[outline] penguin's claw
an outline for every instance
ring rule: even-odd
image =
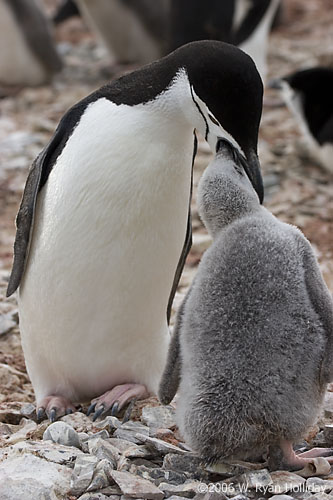
[[[97,403],[92,403],[89,407],[86,414],[88,416],[92,413],[94,412],[95,408]]]
[[[110,414],[115,417],[123,407],[124,408],[129,402],[129,407],[126,411],[124,417],[125,421],[129,421],[133,407],[137,399],[142,399],[148,397],[149,394],[145,386],[140,384],[122,384],[115,387],[98,398],[92,400],[90,407],[88,408],[87,415],[92,414],[95,410],[96,406],[98,407],[93,416],[93,421],[94,421],[103,414]]]
[[[37,412],[37,417],[38,421],[48,417],[52,423],[62,416],[67,415],[76,411],[75,406],[66,398],[62,396],[54,395],[50,395],[52,396],[45,397],[42,401],[37,404],[38,411]]]
[[[37,411],[37,421],[39,422],[45,418],[46,417],[45,408],[41,407],[39,407]]]
[[[125,412],[122,420],[122,424],[126,423],[127,422],[130,420],[133,409],[137,400],[137,397],[135,397],[131,399]]]
[[[117,401],[119,400],[115,401],[113,405],[112,404],[111,412],[111,416],[117,416],[119,409],[119,401]]]
[[[52,408],[49,414],[49,419],[52,423],[56,421],[56,416],[57,410],[56,408]]]
[[[98,417],[99,418],[105,411],[105,408],[103,404],[100,408],[98,408],[93,416],[93,421],[96,421]]]

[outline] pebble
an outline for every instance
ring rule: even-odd
[[[140,434],[136,434],[135,436],[138,440],[151,446],[161,453],[161,454],[172,453],[184,454],[188,452],[176,446],[156,438],[154,438]]]
[[[324,427],[323,433],[325,440],[325,444],[326,442],[328,446],[331,446],[333,443],[333,424],[328,424]]]
[[[66,465],[69,467],[74,467],[75,461],[79,455],[83,455],[82,451],[74,447],[64,446],[60,444],[52,443],[48,441],[32,441],[28,440],[23,442],[16,443],[12,448],[13,450],[17,450],[21,453],[23,452],[30,453],[46,460],[52,462],[62,465]]]
[[[116,429],[121,427],[121,423],[119,419],[117,417],[113,416],[107,416],[106,418],[99,422],[95,423],[95,427],[98,429],[108,429],[111,434]]]
[[[74,412],[74,413],[66,415],[62,417],[61,417],[60,421],[64,422],[70,425],[77,432],[83,432],[81,431],[87,432],[91,431],[94,426],[94,424],[89,417],[87,417],[84,413],[80,412]]]
[[[94,493],[86,493],[82,495],[77,499],[79,500],[108,500],[111,498],[101,493],[96,492]]]
[[[326,492],[324,493],[329,492],[333,490],[333,481],[329,480],[325,480],[320,478],[314,477],[306,479],[306,489],[311,492],[313,493]]]
[[[201,482],[197,481],[190,480],[180,485],[175,485],[167,483],[159,483],[159,487],[164,493],[167,499],[168,498],[173,495],[175,495],[187,498],[193,498],[199,491],[198,486]]]
[[[148,458],[146,459],[152,458],[157,455],[155,454],[157,453],[153,451],[150,447],[143,445],[135,445],[128,447],[123,453],[125,457],[130,458]]]
[[[130,472],[137,474],[146,479],[151,480],[158,486],[160,482],[166,482],[166,480],[169,484],[178,485],[183,484],[189,478],[186,474],[179,472],[166,470],[158,467],[153,468],[147,467],[143,465],[139,466],[132,464],[130,470]]]
[[[53,500],[60,498],[66,498],[70,488],[70,479],[72,472],[69,468],[40,458],[29,453],[21,453],[17,450],[12,449],[6,459],[1,462],[0,471],[0,500],[16,500],[24,498],[24,500],[41,500],[47,498]],[[24,496],[21,495],[24,491]]]
[[[168,470],[172,470],[184,472],[188,473],[196,479],[201,479],[209,475],[202,469],[202,460],[198,457],[190,453],[181,455],[173,453],[169,453],[165,455],[163,462],[163,468]]]
[[[260,470],[254,470],[248,471],[244,473],[239,476],[239,483],[247,486],[246,488],[259,490],[273,484],[272,478],[270,474],[267,469],[262,469]]]
[[[37,429],[37,424],[32,420],[28,420],[30,419],[23,418],[21,421],[19,430],[18,430],[12,434],[10,436],[6,441],[7,444],[13,444],[26,440],[33,431]]]
[[[175,418],[175,410],[170,406],[149,406],[143,407],[142,412],[141,420],[150,427],[170,429],[176,427]]]
[[[34,404],[30,403],[23,405],[20,411],[21,415],[26,418],[36,421],[37,420],[36,409]]]
[[[164,498],[164,494],[159,488],[149,481],[145,479],[136,476],[128,472],[115,471],[111,471],[111,476],[118,485],[124,495],[129,496],[135,498],[142,498],[152,500],[161,500]]]
[[[119,429],[116,430],[113,435],[114,437],[124,441],[130,442],[136,444],[141,444],[142,442],[141,440],[136,437],[136,433],[119,428]]]
[[[305,479],[294,473],[286,471],[275,471],[270,474],[272,481],[272,486],[270,490],[277,494],[282,494],[287,493],[291,491],[297,490],[303,487],[302,485],[305,483]]]
[[[87,490],[93,478],[94,471],[96,466],[98,462],[98,458],[94,456],[84,454],[76,459],[74,468],[71,479],[71,495],[80,495]]]
[[[43,435],[43,440],[50,440],[55,443],[61,444],[67,446],[72,446],[80,449],[80,440],[77,432],[73,428],[73,427],[66,423],[62,421],[58,421],[49,425],[49,427],[45,431]]]
[[[111,472],[113,469],[112,464],[108,460],[104,459],[99,461],[94,471],[92,480],[87,489],[87,492],[98,490],[102,489],[108,486],[110,482],[112,482],[111,476]]]
[[[287,495],[275,495],[269,498],[271,499],[268,500],[294,500],[294,497]],[[235,500],[234,498],[233,500]]]
[[[117,462],[119,458],[120,454],[119,450],[111,444],[100,437],[95,437],[97,438],[92,438],[87,441],[88,452],[92,455],[96,456],[99,460],[105,459],[109,461],[113,468],[117,468]]]

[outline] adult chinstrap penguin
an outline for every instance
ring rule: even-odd
[[[269,84],[270,87],[279,90],[284,101],[289,109],[295,117],[302,133],[306,141],[310,155],[322,166],[331,173],[333,172],[333,68],[323,67],[316,67],[295,72],[283,78],[272,80]]]
[[[314,449],[298,456],[294,453],[292,445],[304,436],[317,418],[327,383],[333,381],[333,301],[323,279],[311,245],[297,228],[278,220],[262,206],[244,170],[245,160],[233,146],[224,139],[218,143],[217,157],[208,167],[201,178],[198,189],[199,212],[213,239],[213,243],[203,256],[193,283],[178,312],[166,366],[159,389],[159,397],[165,405],[171,401],[179,386],[176,415],[180,431],[188,445],[208,463],[231,459],[246,459],[269,449],[269,468],[274,469],[301,469],[318,456],[332,455],[332,449]]]
[[[48,24],[43,12],[39,9],[34,0],[0,0],[0,38],[1,42],[0,59],[0,85],[40,85],[49,81],[55,73],[61,70],[62,62],[58,54],[51,36]]]
[[[281,0],[207,0],[203,2],[199,0],[170,0],[170,48],[174,49],[193,40],[215,39],[234,44],[250,55],[256,63],[259,72],[264,80],[266,75],[266,59],[269,31]]]
[[[13,266],[7,293],[11,294],[19,287],[18,299],[22,342],[28,372],[34,388],[40,413],[44,410],[53,419],[74,407],[73,403],[94,398],[95,418],[105,410],[121,408],[133,397],[156,392],[166,358],[169,339],[168,322],[172,301],[191,241],[190,205],[192,166],[195,150],[194,129],[198,129],[214,149],[218,137],[226,137],[247,161],[248,173],[259,197],[264,197],[257,153],[257,140],[262,104],[262,82],[252,60],[238,48],[219,42],[207,41],[188,44],[157,62],[126,75],[99,89],[72,107],[62,119],[52,139],[34,162],[28,177],[18,217]]]

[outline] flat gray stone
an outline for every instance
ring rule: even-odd
[[[287,495],[281,494],[283,495],[275,495],[271,497],[270,496],[270,500],[294,500],[294,497]]]
[[[134,445],[130,446],[123,452],[124,456],[131,459],[136,458],[152,458],[157,455],[156,454],[156,450],[155,452],[151,447],[144,445]]]
[[[184,483],[188,480],[188,476],[186,474],[179,472],[167,470],[159,467],[150,468],[143,465],[139,466],[132,464],[130,469],[130,473],[131,472],[144,478],[153,481],[157,486],[163,482],[167,482],[168,484],[179,485]]]
[[[121,425],[121,428],[124,430],[128,430],[133,432],[137,432],[145,435],[149,435],[150,430],[148,429],[150,428],[140,422],[134,421],[129,421]]]
[[[170,406],[145,406],[142,410],[141,420],[149,427],[170,429],[176,427],[175,418],[175,410]]]
[[[184,454],[188,453],[188,452],[178,447],[159,439],[150,437],[149,436],[145,436],[141,434],[136,434],[135,437],[140,441],[154,448],[158,451],[163,455],[164,454],[171,453]]]
[[[110,498],[110,497],[98,492],[93,493],[93,492],[91,493],[86,493],[79,497],[78,500],[109,500]],[[118,496],[117,498],[119,498]]]
[[[312,493],[314,494],[318,493],[323,492],[327,493],[333,490],[333,481],[329,480],[325,480],[317,477],[311,477],[306,480],[306,489]]]
[[[20,453],[24,452],[26,453],[30,453],[48,461],[56,463],[60,465],[65,465],[70,467],[74,467],[74,463],[78,456],[83,455],[82,451],[74,447],[70,447],[54,443],[41,441],[23,441],[15,444],[12,448]]]
[[[64,422],[70,425],[75,430],[78,432],[86,432],[91,431],[94,426],[95,428],[95,426],[91,419],[81,412],[74,412],[74,413],[66,415],[62,417],[61,417],[60,421]]]
[[[95,456],[83,454],[83,455],[78,457],[75,464],[71,479],[71,495],[81,495],[86,491],[90,484],[93,478],[95,468],[99,460]]]
[[[161,500],[164,498],[164,494],[161,490],[148,480],[140,478],[128,472],[115,471],[111,471],[111,476],[118,485],[124,495],[129,496],[135,498],[141,498],[153,500]]]
[[[61,444],[65,446],[72,446],[80,449],[80,442],[78,434],[68,423],[62,421],[58,421],[49,425],[49,426],[45,431],[43,435],[43,440],[49,440],[55,443]]]
[[[323,432],[325,440],[325,441],[330,447],[333,443],[333,424],[329,424],[325,425]]]
[[[115,437],[113,437],[109,439],[108,442],[118,449],[121,453],[125,453],[126,450],[130,448],[132,448],[132,449],[136,446],[138,447],[143,445],[137,445],[131,441],[125,440],[126,439],[122,439]]]
[[[103,459],[107,459],[111,463],[113,468],[117,468],[117,462],[120,456],[119,450],[107,441],[99,437],[95,437],[97,438],[92,438],[88,440],[86,444],[87,444],[88,450],[91,455],[95,455],[98,459],[102,460]]]
[[[6,439],[6,443],[9,444],[14,444],[20,442],[24,442],[31,433],[37,429],[37,423],[32,420],[24,418],[22,418],[20,425],[20,426],[16,432],[12,433],[8,439]]]
[[[131,431],[126,430],[121,428],[119,428],[114,432],[113,437],[120,439],[127,442],[137,444],[141,444],[142,442],[140,439],[136,438],[136,433]]]
[[[113,469],[111,464],[108,460],[104,459],[99,462],[95,468],[92,480],[87,489],[87,493],[88,492],[99,490],[107,487],[113,480],[110,474]]]
[[[106,429],[110,432],[112,432],[118,428],[122,426],[121,422],[117,417],[113,416],[107,416],[106,418],[101,421],[94,423],[94,427],[98,429]]]
[[[260,494],[262,489],[268,486],[273,484],[271,476],[267,469],[261,469],[259,470],[251,470],[240,475],[238,479],[239,483],[245,485],[247,488],[259,490]]]
[[[168,453],[164,458],[163,463],[163,468],[168,470],[172,470],[180,472],[185,472],[189,474],[196,479],[204,479],[208,477],[208,473],[202,468],[202,459],[199,457],[191,453],[183,454]]]
[[[296,490],[302,487],[305,482],[304,478],[294,473],[286,471],[275,471],[270,474],[272,481],[272,485],[270,485],[270,492],[277,494],[282,494],[287,493],[290,491]]]
[[[332,500],[333,498],[333,496],[327,494],[323,492],[322,493],[318,493],[312,496],[311,495],[311,500]]]
[[[192,480],[184,482],[186,483],[180,485],[176,485],[165,483],[159,483],[159,488],[164,492],[166,499],[173,495],[179,496],[187,498],[193,498],[196,494],[200,492],[199,485],[202,484],[198,481],[190,481]]]
[[[16,450],[8,450],[8,457],[0,462],[0,500],[16,500],[20,499],[29,500],[43,499],[42,495],[46,492],[49,496],[44,497],[53,499],[64,498],[68,495],[70,488],[71,469],[55,463],[50,462],[28,453],[20,453]]]

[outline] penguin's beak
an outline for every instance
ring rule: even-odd
[[[253,151],[251,151],[246,155],[248,160],[244,162],[243,166],[254,188],[258,195],[260,203],[263,204],[264,194],[263,180],[262,178],[259,160],[257,154]]]

